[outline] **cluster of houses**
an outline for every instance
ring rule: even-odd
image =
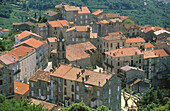
[[[158,87],[163,88],[168,87],[167,78],[170,71],[170,32],[161,27],[146,25],[147,26],[142,26],[131,24],[122,24],[125,20],[130,19],[136,23],[136,20],[127,16],[122,16],[118,13],[108,13],[101,10],[98,10],[92,13],[90,11],[87,7],[76,7],[63,3],[55,6],[55,11],[50,10],[43,13],[48,17],[48,21],[45,23],[38,23],[37,18],[29,18],[23,23],[13,23],[13,28],[17,31],[23,31],[19,34],[15,35],[15,43],[12,50],[0,56],[0,94],[5,94],[7,98],[16,98],[16,100],[26,98],[33,102],[47,104],[52,108],[49,110],[53,110],[60,106],[64,107],[74,103],[78,103],[82,100],[88,107],[95,108],[104,105],[113,111],[121,111],[121,88],[130,88],[136,94],[145,92],[150,87]],[[98,69],[100,70],[92,69],[97,66],[101,67],[104,70]],[[52,67],[49,69],[49,62],[52,62]]]

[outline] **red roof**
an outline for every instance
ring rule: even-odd
[[[29,84],[22,83],[17,81],[14,81],[14,93],[21,94],[19,95],[24,95],[25,93],[29,91]]]
[[[54,37],[50,37],[46,39],[51,43],[52,42],[56,42],[56,39],[58,38]]]
[[[7,29],[2,29],[3,32],[9,32],[11,30]]]
[[[102,20],[104,21],[100,21],[100,23],[104,24],[108,24],[109,22],[106,20]]]
[[[103,12],[102,10],[98,10],[92,13],[94,15],[98,15]]]
[[[129,16],[120,16],[121,20],[123,21],[129,18]]]
[[[142,38],[128,38],[130,39],[126,39],[126,43],[133,43],[140,42],[144,42],[146,41]]]
[[[150,27],[147,28],[142,31],[145,33],[146,33],[152,30],[152,28]]]
[[[160,57],[169,56],[169,53],[168,55],[164,49],[156,49],[158,50],[153,50],[154,54],[155,52],[157,56],[158,55]]]
[[[150,43],[145,43],[145,48],[148,48],[153,47],[155,46]]]
[[[115,35],[124,34],[121,32],[111,32],[113,33],[108,33],[109,37],[111,35]]]
[[[68,22],[65,20],[61,20],[57,21],[48,21],[48,22],[52,27],[56,27],[63,28],[64,26],[68,26]]]
[[[16,56],[16,59],[20,59],[20,56],[22,56],[22,57],[33,51],[33,48],[26,46],[20,46],[6,53],[7,54],[13,56],[11,55]]]
[[[81,7],[78,12],[78,14],[84,14],[91,13],[89,9],[86,7]]]
[[[40,47],[40,46],[44,44],[44,43],[40,41],[33,38],[31,38],[18,44],[13,47],[15,47],[19,46],[23,44],[26,44],[36,49]]]
[[[36,37],[42,38],[42,37],[34,33],[28,31],[24,31],[21,33],[14,36],[20,40],[31,35],[38,36]]]

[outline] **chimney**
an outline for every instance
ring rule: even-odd
[[[30,53],[28,50],[27,53]]]
[[[99,81],[98,85],[100,86],[101,84]]]
[[[113,56],[115,56],[115,53],[113,53]]]
[[[123,51],[121,51],[121,54],[123,54]]]
[[[86,82],[88,80],[90,76],[89,75],[85,75]]]
[[[84,77],[82,77],[82,81],[84,84]]]

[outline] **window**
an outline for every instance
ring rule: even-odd
[[[82,24],[82,21],[79,22]]]
[[[47,100],[49,100],[49,95],[47,95]]]
[[[61,83],[61,78],[58,78],[58,81],[60,85]]]
[[[112,47],[112,42],[111,44],[111,49]]]
[[[109,89],[109,96],[111,93],[111,89]]]
[[[9,78],[9,83],[13,82],[12,81],[12,78],[10,76]]]
[[[79,86],[77,86],[77,91],[79,91]]]
[[[67,82],[65,78],[64,81],[64,85],[67,85]]]
[[[79,99],[79,95],[77,93],[76,98],[78,101]]]
[[[64,42],[64,38],[63,37],[62,42]]]
[[[47,91],[49,91],[49,87],[47,87]]]
[[[82,20],[82,15],[80,17]]]
[[[76,17],[75,19],[75,23],[77,21]]]
[[[10,86],[9,93],[12,93],[12,88]]]
[[[31,91],[31,95],[34,96],[34,91]]]
[[[72,92],[74,92],[74,86],[73,84],[71,90],[72,88]]]
[[[104,45],[105,47],[105,43],[104,41]]]
[[[78,38],[76,38],[76,43],[78,40]]]
[[[59,92],[61,92],[61,87],[59,87]]]
[[[107,44],[107,48],[109,46],[108,42]]]
[[[133,65],[133,60],[131,60],[131,65]]]
[[[119,100],[119,95],[117,95],[117,100]]]
[[[88,18],[88,15],[86,15],[86,18]]]
[[[87,19],[86,21],[86,25],[88,23]]]
[[[118,67],[120,64],[120,62],[118,62]]]
[[[74,94],[72,94],[72,101],[74,101]]]
[[[120,86],[118,86],[117,90],[119,91],[120,90]]]
[[[83,37],[83,41],[85,41],[85,37]]]
[[[3,80],[0,80],[0,85],[4,84],[3,83]]]
[[[53,48],[53,45],[51,45],[51,48]]]
[[[110,105],[110,99],[109,97],[108,102]]]
[[[74,38],[72,38],[72,41],[74,41]]]
[[[100,91],[97,91],[97,96],[100,96]]]
[[[3,90],[1,90],[0,94],[3,94]]]
[[[141,59],[139,59],[139,63],[141,63]]]
[[[122,44],[124,47],[124,42]]]
[[[120,71],[120,69],[117,69],[117,73],[121,72]]]
[[[64,95],[67,95],[66,86],[64,89]]]

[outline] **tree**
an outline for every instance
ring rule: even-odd
[[[169,108],[170,104],[170,101],[168,101],[167,104],[164,105],[160,105],[159,107],[155,107],[150,111],[170,111],[170,106]]]
[[[139,107],[137,108],[141,111],[146,110],[150,110],[154,108],[154,107],[158,107],[160,105],[165,105],[167,103],[167,99],[164,97],[163,92],[163,91],[159,89],[154,89],[152,88],[148,90],[141,96],[141,99],[137,102],[139,103],[137,103]]]
[[[135,24],[134,21],[131,20],[131,19],[127,19],[122,23],[125,24]]]
[[[38,20],[38,23],[44,23],[48,21],[48,18],[45,16],[41,17],[41,15]]]
[[[98,111],[110,111],[106,106],[103,105],[99,107],[95,110]]]
[[[3,111],[48,111],[48,109],[43,109],[43,106],[41,105],[37,105],[33,104],[33,106],[31,103],[27,103],[29,102],[25,99],[24,99],[17,101],[14,99],[10,99],[8,100],[7,98],[6,100],[4,95],[0,95],[0,110]]]

